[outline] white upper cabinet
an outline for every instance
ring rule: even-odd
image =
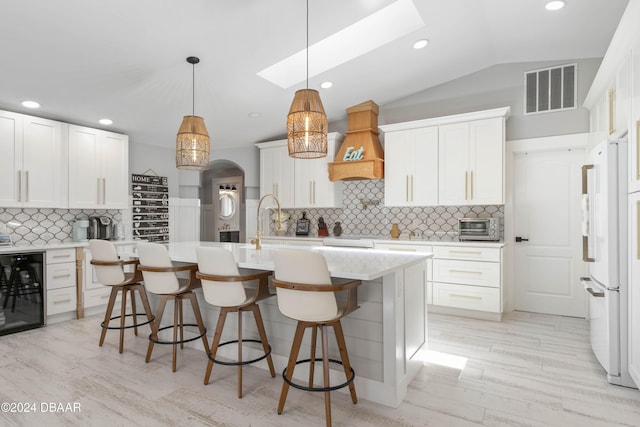
[[[481,205],[504,204],[504,151],[505,147],[504,126],[504,121],[502,117],[485,119],[439,126],[439,205]]]
[[[4,207],[34,207],[63,208],[67,207],[64,186],[66,182],[66,161],[64,157],[66,149],[63,138],[63,130],[66,131],[66,125],[62,123],[16,113],[0,111],[0,155],[6,161],[0,171],[0,177],[2,184],[0,191],[0,205]]]
[[[267,194],[274,194],[279,200],[282,208],[294,208],[294,159],[288,156],[287,140],[280,140],[266,143],[256,144],[260,149],[260,196],[262,197]]]
[[[126,135],[118,134],[95,129],[70,125],[69,130],[69,207],[81,209],[126,209],[128,205],[128,139]]]
[[[294,159],[294,199],[295,207],[300,208],[337,208],[342,207],[342,199],[343,185],[342,181],[333,182],[329,180],[328,169],[328,164],[334,161],[335,155],[339,149],[342,139],[342,135],[335,133],[330,133],[328,136],[328,148],[326,157],[315,159]]]
[[[288,151],[287,140],[281,140],[256,144],[260,151],[260,195],[273,194],[277,196],[282,208],[307,208],[314,207],[321,208],[342,207],[342,182],[330,182],[328,175],[328,163],[333,161],[336,153],[343,138],[341,134],[331,132],[328,136],[328,154],[325,158],[313,159],[296,159],[289,157]]]
[[[438,204],[438,126],[431,127],[394,131],[385,134],[385,206],[430,206]]]

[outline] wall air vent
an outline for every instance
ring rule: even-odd
[[[525,114],[530,114],[557,111],[576,108],[577,100],[577,84],[576,86],[577,63],[553,67],[525,72],[524,76],[525,96]]]

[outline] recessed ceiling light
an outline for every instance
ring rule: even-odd
[[[565,5],[565,1],[559,0],[554,0],[556,1],[551,1],[546,4],[545,8],[548,10],[553,11],[558,10],[564,7]]]
[[[328,81],[324,81],[326,82],[321,83],[320,87],[324,89],[327,89],[332,87],[333,86],[332,82]]]
[[[261,117],[261,114],[258,112],[252,112],[247,115],[252,118],[257,118]]]
[[[40,104],[38,102],[27,100],[21,102],[21,105],[27,108],[39,108],[40,106]]]
[[[427,45],[429,41],[426,39],[422,39],[417,41],[416,41],[413,46],[414,49],[421,49],[427,46]]]
[[[110,119],[104,118],[99,120],[99,123],[103,125],[110,125],[114,122]]]

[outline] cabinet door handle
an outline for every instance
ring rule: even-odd
[[[29,170],[25,171],[25,191],[26,195],[25,198],[25,202],[29,202]]]
[[[102,179],[103,183],[103,204],[106,204],[106,178],[104,178]]]
[[[21,202],[22,200],[22,171],[20,170],[18,170],[18,201]]]
[[[465,171],[465,200],[468,200],[468,171]]]
[[[312,204],[312,191],[313,193],[312,187],[312,183],[310,180],[309,185],[309,203]]]
[[[609,108],[609,135],[613,134],[615,131],[615,124],[614,122],[615,118],[614,109],[615,95],[616,93],[614,89],[610,89],[608,94]]]
[[[473,171],[471,171],[469,172],[470,176],[470,195],[469,199],[472,200],[474,199],[474,182]]]
[[[97,178],[97,204],[99,204],[101,203],[100,186],[100,178]]]
[[[68,255],[53,255],[53,258],[68,258],[72,255],[66,254]]]
[[[412,173],[411,178],[411,200],[413,203],[414,199],[414,195],[415,197],[414,190],[414,176]]]
[[[408,203],[409,199],[409,175],[406,175],[406,181],[405,185],[406,193],[405,199]]]
[[[316,203],[316,184],[314,180],[313,182],[313,200],[315,206]]]
[[[59,300],[54,300],[53,304],[59,304],[71,302],[71,299],[69,298],[65,298],[67,299]]]
[[[67,273],[67,274],[58,275],[54,275],[53,278],[56,279],[71,277],[71,274]]]

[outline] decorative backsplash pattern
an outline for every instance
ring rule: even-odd
[[[343,209],[295,209],[285,210],[291,217],[287,231],[288,236],[295,236],[295,222],[302,217],[302,212],[306,211],[311,223],[310,237],[318,234],[318,218],[322,216],[328,227],[329,235],[333,237],[333,228],[336,222],[340,221],[344,236],[365,236],[388,237],[393,223],[398,223],[401,234],[407,237],[412,231],[417,238],[441,239],[446,240],[457,237],[458,227],[458,218],[469,217],[495,217],[504,218],[504,205],[472,206],[438,206],[416,207],[384,207],[384,180],[345,181],[343,196]],[[276,235],[273,221],[270,226],[272,235]],[[503,233],[503,224],[501,224],[501,236]]]
[[[71,242],[72,238],[72,219],[85,219],[91,216],[109,216],[115,221],[122,222],[122,210],[91,210],[69,209],[31,208],[0,208],[0,233],[10,233],[15,246],[24,246],[36,244]]]

